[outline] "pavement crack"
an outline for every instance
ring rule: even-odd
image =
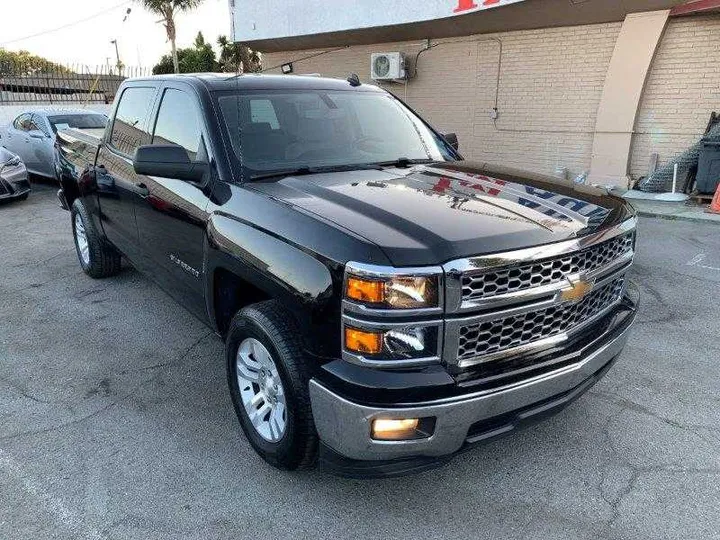
[[[676,420],[670,419],[656,413],[650,409],[615,393],[598,391],[592,391],[590,395],[621,407],[621,411],[630,410],[634,412],[652,417],[668,425],[682,430],[689,431],[698,435],[694,430],[701,429],[715,429],[714,426],[707,426],[699,424],[688,424],[680,422]]]
[[[75,426],[99,415],[130,398],[141,388],[159,377],[161,373],[157,373],[151,377],[135,385],[132,389],[115,400],[88,414],[57,425],[39,429],[26,431],[0,437],[0,441],[6,441],[11,440],[25,436],[33,436],[63,430],[69,427]],[[205,339],[214,334],[212,331],[208,331],[196,340],[181,353],[175,360],[166,363],[163,365],[173,365],[178,363],[185,359],[193,349],[199,345]]]
[[[32,394],[24,387],[7,378],[0,377],[0,381],[6,384],[16,391],[20,395],[23,397],[39,404],[51,405],[63,403],[59,401],[55,401],[45,400],[37,397]]]

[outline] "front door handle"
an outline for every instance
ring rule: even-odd
[[[143,197],[145,197],[149,194],[149,190],[146,184],[142,182],[140,182],[135,184],[137,189],[138,194]]]

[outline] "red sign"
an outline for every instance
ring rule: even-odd
[[[456,8],[452,11],[455,13],[460,13],[476,9],[479,7],[474,0],[457,0],[458,3]],[[491,6],[498,3],[502,0],[484,0],[482,3],[483,6]]]

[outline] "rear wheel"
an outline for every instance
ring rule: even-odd
[[[78,259],[84,272],[94,278],[101,278],[113,276],[121,270],[121,258],[119,253],[103,239],[95,228],[86,209],[80,200],[76,199],[73,203],[71,211],[73,235]]]
[[[283,469],[292,470],[314,465],[317,449],[317,437],[311,411],[308,386],[309,370],[298,330],[292,317],[275,301],[271,300],[247,307],[236,314],[231,323],[226,342],[226,355],[228,383],[234,407],[243,431],[256,452],[271,465]]]

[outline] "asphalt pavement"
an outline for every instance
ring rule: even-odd
[[[226,388],[221,340],[130,266],[113,279],[95,281],[83,274],[76,260],[68,215],[57,206],[52,188],[38,186],[27,201],[0,206],[0,539],[237,539],[321,538],[464,539],[720,539],[720,225],[641,218],[639,252],[633,276],[642,293],[642,307],[627,349],[605,379],[571,407],[543,424],[463,454],[441,469],[398,479],[365,481],[341,479],[318,471],[288,473],[274,470],[254,454],[238,426]]]

